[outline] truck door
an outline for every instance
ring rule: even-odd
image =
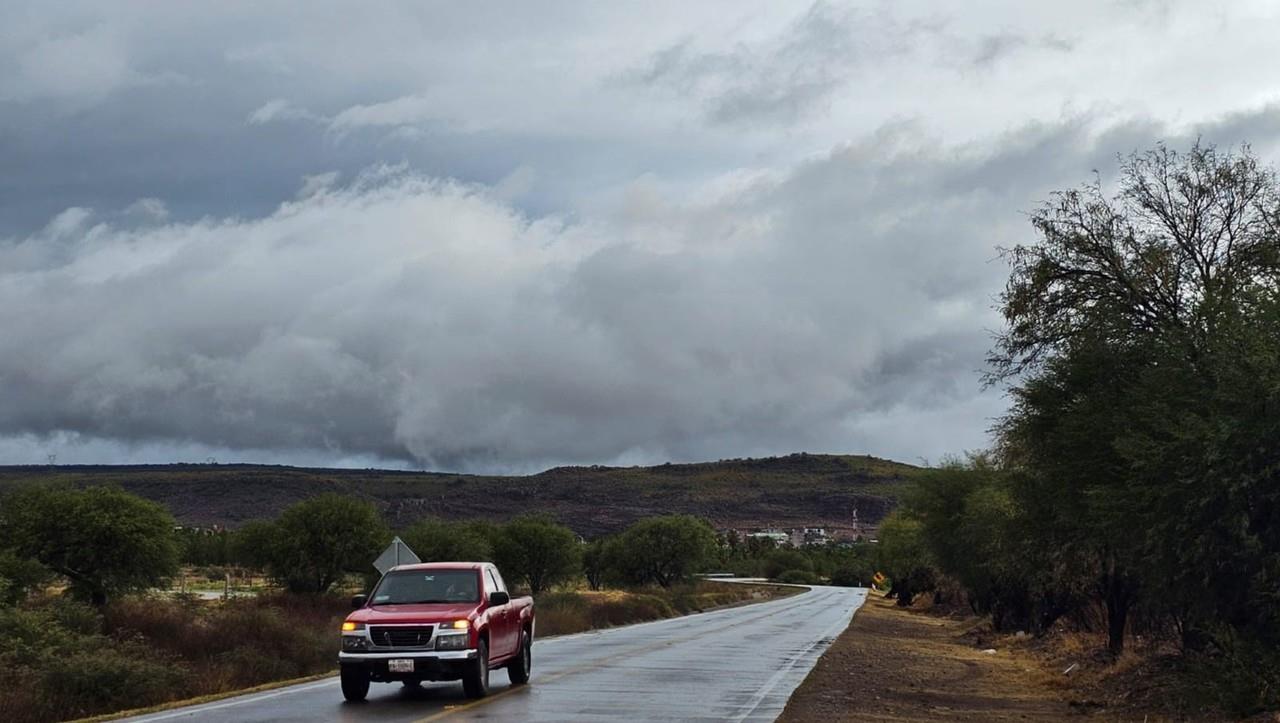
[[[513,614],[514,605],[508,604],[493,608],[489,611],[491,655],[495,657],[508,656],[514,652],[518,641],[517,633],[519,621]],[[504,584],[500,577],[492,567],[485,567],[485,581],[486,587],[491,592],[507,592]]]

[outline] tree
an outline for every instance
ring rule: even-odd
[[[264,571],[270,567],[273,553],[276,548],[277,526],[272,520],[251,520],[233,532],[230,537],[228,554],[231,562],[244,567]]]
[[[1184,156],[1163,146],[1149,152],[1130,156],[1121,164],[1118,195],[1107,197],[1100,179],[1078,189],[1058,193],[1031,216],[1041,240],[1004,251],[1013,268],[1000,302],[1007,326],[990,358],[992,381],[1007,381],[1055,356],[1068,356],[1072,340],[1096,338],[1112,349],[1144,344],[1151,335],[1174,337],[1193,358],[1199,356],[1220,319],[1261,288],[1274,292],[1280,279],[1280,248],[1276,247],[1280,191],[1274,171],[1261,167],[1247,147],[1236,153],[1219,154],[1215,147],[1197,144]]]
[[[391,537],[372,504],[333,493],[326,493],[295,504],[281,514],[268,541],[271,546],[267,554],[269,572],[292,592],[326,593],[347,572],[365,572]]]
[[[60,488],[36,487],[17,492],[6,499],[3,509],[3,534],[18,557],[33,559],[67,580],[72,595],[103,607],[113,595],[160,586],[177,571],[179,548],[174,533],[175,522],[167,510],[158,504],[113,487],[93,487],[80,490]]]
[[[768,554],[763,565],[763,574],[768,578],[775,578],[782,573],[788,571],[797,571],[812,572],[814,568],[813,562],[802,551],[791,549],[775,550]]]
[[[582,545],[582,565],[585,578],[591,590],[597,591],[603,588],[608,569],[608,554],[607,550],[608,540],[604,539],[598,539]]]
[[[1107,611],[1109,648],[1121,651],[1127,622],[1135,604],[1179,618],[1232,619],[1251,628],[1249,636],[1272,635],[1257,624],[1266,595],[1252,582],[1270,580],[1272,492],[1276,480],[1275,413],[1264,400],[1274,399],[1274,350],[1280,342],[1272,320],[1280,284],[1280,192],[1274,171],[1262,167],[1248,149],[1224,153],[1198,143],[1183,155],[1162,147],[1123,160],[1115,195],[1105,193],[1101,181],[1059,194],[1031,216],[1040,240],[1007,251],[1013,270],[1000,304],[1007,323],[991,357],[990,382],[1009,382],[1016,404],[1000,430],[1002,453],[1015,475],[1014,500],[1038,514],[1037,540],[1052,540],[1061,552],[1052,558],[1055,582],[1066,590],[1085,579]],[[1226,566],[1242,595],[1224,595],[1208,582]]]
[[[14,605],[20,602],[32,591],[47,583],[51,576],[49,570],[34,559],[21,557],[11,550],[0,549],[0,605]]]
[[[923,537],[923,527],[920,521],[896,511],[882,521],[879,531],[879,554],[881,567],[891,580],[890,595],[896,597],[898,606],[909,606],[916,595],[933,589],[935,582],[933,561]]]
[[[495,556],[506,578],[521,581],[535,596],[552,586],[572,579],[581,572],[581,552],[577,536],[568,528],[544,516],[526,515],[514,519],[502,527],[495,543]]]
[[[714,557],[717,547],[715,532],[705,521],[685,514],[644,519],[632,525],[618,537],[611,555],[613,567],[623,579],[636,584],[656,583],[664,588],[687,578]]]
[[[494,557],[493,547],[487,534],[474,524],[466,522],[451,522],[433,519],[418,521],[402,532],[401,539],[425,562],[466,561],[492,561]]]
[[[1076,604],[1078,595],[1069,594],[1064,587],[1064,539],[1075,532],[1075,525],[1062,514],[1062,500],[1052,495],[1041,497],[1042,490],[1022,476],[1010,474],[993,456],[982,454],[948,462],[920,474],[904,497],[904,510],[921,523],[921,535],[938,569],[962,586],[975,613],[990,614],[995,628],[1040,632]]]

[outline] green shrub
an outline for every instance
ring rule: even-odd
[[[865,587],[870,586],[874,575],[874,570],[864,566],[846,565],[837,568],[830,576],[830,584],[834,586],[851,587]]]
[[[308,668],[286,655],[279,655],[273,650],[259,646],[257,642],[243,643],[217,655],[213,661],[215,670],[222,673],[217,677],[231,687],[249,687],[276,680],[284,680],[300,677]],[[332,641],[336,636],[330,636],[331,643],[329,647],[333,648]],[[333,654],[332,648],[329,652],[331,658]]]
[[[51,576],[49,570],[33,559],[20,556],[9,550],[0,549],[0,605],[11,605],[19,603],[32,591],[46,584]]]
[[[82,717],[98,713],[146,706],[163,701],[180,692],[187,674],[185,666],[159,656],[153,651],[141,646],[106,647],[96,645],[69,655],[52,656],[42,665],[41,690],[47,709],[58,718]]]
[[[581,550],[577,537],[571,529],[555,522],[550,518],[534,515],[523,515],[512,520],[502,527],[494,540],[495,559],[503,572],[508,585],[528,590],[534,595],[539,595],[550,587],[563,583],[582,574]]]
[[[805,570],[794,569],[782,572],[775,578],[777,582],[789,584],[800,584],[804,585],[819,584],[820,580],[813,572]]]
[[[799,550],[778,550],[767,554],[761,569],[765,577],[773,579],[786,571],[797,570],[813,572],[813,564],[809,557]]]

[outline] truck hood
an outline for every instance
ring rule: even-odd
[[[359,609],[350,614],[346,620],[368,624],[389,623],[437,623],[469,618],[477,609],[479,603],[440,603],[434,604],[390,605],[375,605]]]

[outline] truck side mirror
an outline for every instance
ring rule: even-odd
[[[497,606],[504,605],[510,602],[510,596],[508,592],[496,591],[489,594],[488,603],[491,606]]]
[[[364,607],[369,597],[365,594],[356,594],[351,599],[351,605],[353,609]]]

